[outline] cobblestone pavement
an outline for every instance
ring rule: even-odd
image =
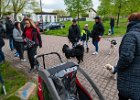
[[[97,85],[101,91],[106,100],[117,100],[118,98],[117,94],[118,92],[116,88],[116,82],[110,74],[106,69],[103,69],[103,66],[108,63],[112,64],[110,65],[114,65],[117,63],[118,57],[118,48],[122,38],[121,37],[117,37],[113,38],[102,38],[99,44],[99,54],[97,55],[92,55],[95,49],[90,40],[89,45],[89,49],[90,47],[89,53],[85,53],[84,58],[84,63],[83,61],[80,65],[84,70]],[[38,54],[53,52],[59,52],[62,57],[63,61],[67,61],[67,60],[62,52],[62,48],[63,44],[67,44],[71,46],[66,37],[54,36],[48,36],[42,35],[43,45],[44,46],[40,49],[38,49]],[[12,62],[13,66],[18,68],[22,70],[26,73],[34,78],[38,77],[37,76],[37,73],[30,74],[28,73],[30,66],[28,61],[26,51],[24,54],[27,61],[25,62],[21,62],[19,59],[19,58],[14,57],[14,53],[10,51],[8,43],[10,41],[6,40],[5,39],[6,44],[3,50],[6,56],[6,60],[7,59]],[[92,95],[94,98],[94,100],[98,100],[92,88],[91,87],[81,75],[78,76],[81,82],[87,89]],[[60,63],[57,57],[55,56],[48,56],[50,57],[46,57],[46,65],[47,67],[52,66],[54,66],[54,64],[58,64]],[[113,39],[117,40],[117,44],[118,43],[113,54],[109,55],[108,54],[110,46],[110,44],[109,40],[110,40]],[[73,61],[77,62],[77,60],[75,59],[70,60]],[[40,59],[40,63],[42,63]]]

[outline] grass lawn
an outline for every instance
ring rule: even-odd
[[[70,26],[72,23],[71,21],[67,21],[69,22],[64,22],[62,23],[66,26],[65,27],[64,29],[51,30],[44,32],[44,34],[49,35],[65,36],[67,36],[68,32],[68,30]],[[127,23],[127,17],[126,19],[124,18],[119,20],[121,21],[120,22],[119,27],[116,27],[115,25],[115,30],[114,28],[115,34],[112,36],[122,36],[124,33],[125,35]],[[84,28],[84,25],[87,24],[89,25],[89,30],[93,30],[92,29],[94,22],[95,21],[80,21],[79,23],[80,29]],[[110,29],[110,23],[109,25],[110,21],[108,19],[107,21],[103,21],[103,24],[105,28],[105,32],[104,35],[107,36],[108,32],[109,27]]]
[[[7,62],[2,65],[0,65],[0,70],[4,80],[7,93],[6,97],[4,94],[3,96],[1,85],[0,83],[0,92],[1,90],[0,95],[0,100],[20,100],[19,98],[15,96],[15,92],[21,87],[28,81],[29,81],[29,78],[21,71],[20,71],[17,69],[13,67],[10,66],[12,65],[8,62]],[[35,96],[33,96],[29,99],[32,100],[38,100],[36,94]]]

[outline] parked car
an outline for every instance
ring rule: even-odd
[[[42,23],[40,23],[38,27],[39,27],[41,32],[42,31],[45,30],[43,31],[49,30],[58,29],[62,28],[60,29],[65,28],[65,25],[61,23],[57,22],[44,22],[43,25],[43,30],[42,27]]]

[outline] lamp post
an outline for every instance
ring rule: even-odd
[[[43,21],[42,10],[42,1],[40,0],[40,4],[41,12],[41,16],[42,26],[42,30],[44,33],[43,25]]]

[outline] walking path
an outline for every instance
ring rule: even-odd
[[[114,53],[110,55],[108,55],[109,50],[110,46],[110,42],[108,40],[109,38],[106,39],[104,38],[100,41],[99,46],[99,50],[100,50],[98,55],[91,55],[94,51],[94,47],[91,42],[90,40],[89,45],[89,49],[90,47],[89,53],[85,53],[84,58],[84,63],[83,61],[80,65],[90,77],[97,85],[101,91],[105,98],[105,100],[118,100],[116,85],[116,80],[113,79],[110,74],[106,69],[103,69],[103,66],[108,63],[112,64],[110,65],[114,65],[117,63],[118,57],[118,48],[122,38],[120,37],[116,37],[112,39],[118,40],[117,41],[117,45]],[[71,46],[71,45],[66,37],[54,36],[50,36],[42,35],[43,47],[40,49],[38,49],[38,54],[53,52],[59,52],[62,57],[63,61],[67,61],[67,60],[62,52],[62,48],[63,44],[67,44]],[[6,60],[7,59],[12,62],[13,65],[18,68],[24,71],[27,75],[31,76],[36,79],[37,75],[37,73],[31,73],[33,74],[28,73],[30,66],[28,61],[27,62],[21,62],[18,58],[14,57],[14,53],[10,51],[8,43],[10,41],[6,40],[5,39],[6,44],[3,50],[6,56]],[[48,67],[53,66],[60,63],[59,59],[55,56],[48,56],[50,57],[46,57],[46,66]],[[79,77],[82,83],[92,95],[94,95],[94,99],[94,100],[98,100],[94,94],[95,93],[94,92],[84,78],[80,75],[79,76]],[[28,60],[26,52],[25,53],[25,58]],[[75,59],[70,60],[73,61],[77,62],[77,60]],[[42,62],[39,58],[40,63],[42,63]]]

